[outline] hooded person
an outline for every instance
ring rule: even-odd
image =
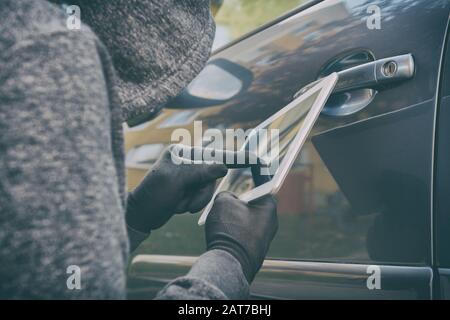
[[[224,176],[227,170],[224,164],[184,164],[177,166],[170,161],[171,149],[167,149],[140,185],[132,193],[126,194],[122,123],[135,119],[152,119],[169,99],[176,96],[202,69],[209,56],[214,34],[214,24],[207,0],[74,0],[68,5],[56,0],[2,0],[0,6],[0,185],[0,298],[72,299],[77,298],[122,299],[126,297],[126,269],[130,252],[155,229],[165,224],[173,214],[200,211],[213,196],[216,179]],[[202,255],[187,275],[170,282],[158,297],[162,299],[247,298],[249,284],[260,267],[276,229],[275,208],[272,198],[250,206],[231,196],[223,195],[206,230],[208,252]],[[242,221],[243,227],[223,227],[222,215],[244,213],[250,217],[262,211],[268,216],[260,222],[261,232],[251,239],[246,239],[254,221]],[[80,8],[81,27],[78,31],[68,27],[68,13],[74,8]]]

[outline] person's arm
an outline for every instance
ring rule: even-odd
[[[206,221],[205,230],[208,251],[200,257],[186,276],[176,279],[170,283],[158,294],[157,299],[244,299],[248,297],[250,284],[261,267],[272,240],[278,228],[275,199],[270,195],[247,204],[238,199],[235,195],[227,192],[221,192],[216,198],[211,212]]]
[[[238,300],[247,299],[249,294],[249,282],[245,277],[240,263],[236,258],[226,251],[220,250],[210,250],[200,256],[187,275],[178,278],[171,282],[159,292],[156,299],[165,300]]]
[[[126,246],[127,242],[124,224],[124,210],[120,200],[117,172],[112,153],[111,128],[112,118],[102,64],[98,55],[95,39],[85,31],[62,31],[46,34],[38,34],[14,44],[0,53],[0,222],[0,296],[7,298],[123,298],[125,291],[124,271],[127,263]],[[67,285],[69,266],[80,267],[81,288],[71,290]]]

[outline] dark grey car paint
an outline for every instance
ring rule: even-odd
[[[433,227],[434,233],[434,256],[435,276],[433,292],[437,298],[446,299],[450,299],[450,199],[449,195],[450,191],[450,47],[449,34],[447,34],[446,44],[443,64],[441,72],[441,78],[439,102],[436,117],[435,163],[434,186],[434,206],[433,219],[434,223]]]
[[[395,299],[431,299],[430,284],[432,276],[432,268],[426,267],[374,266],[379,267],[380,277],[380,290],[367,285],[369,277],[372,273],[373,266],[361,264],[344,264],[292,261],[266,260],[257,280],[252,287],[252,299]],[[190,267],[195,261],[197,257],[145,255],[135,257],[133,267],[130,271],[130,282],[129,298],[136,299],[151,298],[155,292],[171,279],[188,271]]]
[[[375,249],[366,248],[368,257],[361,260],[351,256],[342,256],[330,259],[319,254],[304,257],[304,262],[291,262],[286,259],[268,261],[253,285],[253,297],[282,298],[397,298],[432,299],[432,204],[432,179],[435,107],[439,71],[450,6],[448,1],[407,0],[399,1],[359,1],[355,0],[337,1],[329,0],[291,13],[273,25],[239,41],[215,54],[211,59],[225,59],[252,71],[253,80],[246,90],[220,105],[217,111],[202,120],[210,127],[230,127],[239,123],[244,129],[254,126],[288,103],[299,89],[313,81],[338,58],[349,53],[368,52],[375,60],[410,53],[414,56],[417,68],[413,79],[378,90],[368,106],[356,114],[339,118],[322,116],[313,129],[312,136],[348,125],[357,135],[359,129],[354,124],[381,117],[394,123],[390,136],[384,136],[383,141],[370,140],[375,154],[378,149],[382,155],[384,143],[392,147],[392,137],[403,133],[412,136],[403,156],[388,169],[388,178],[378,186],[379,190],[386,190],[384,201],[391,211],[399,213],[392,224],[381,217],[377,223],[382,226],[371,240]],[[185,272],[193,261],[182,257],[166,256],[158,260],[153,256],[138,256],[130,268],[130,297],[138,298],[151,297],[164,283]],[[366,285],[367,266],[371,264],[381,265],[382,273],[388,280],[380,290],[369,290]],[[379,5],[382,13],[382,29],[370,31],[366,25],[368,3]],[[412,112],[416,114],[415,121],[403,123],[404,128],[395,133],[395,121]],[[401,190],[407,181],[415,181],[416,187],[412,192]],[[386,226],[392,229],[392,239],[383,239],[385,232],[380,233]],[[408,169],[404,166],[413,156],[416,164]],[[421,143],[415,144],[414,137],[420,137]]]

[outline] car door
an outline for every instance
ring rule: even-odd
[[[142,151],[171,144],[171,132],[178,127],[193,130],[194,122],[201,120],[204,128],[252,128],[290,102],[299,90],[331,72],[347,72],[342,89],[331,97],[278,195],[279,232],[273,242],[264,266],[252,285],[252,297],[257,298],[290,299],[429,299],[433,297],[432,191],[434,134],[439,74],[450,7],[449,1],[405,0],[400,1],[326,0],[309,2],[269,24],[215,52],[206,68],[182,94],[156,119],[127,132],[126,140],[131,188],[141,179],[144,162],[150,165],[158,153]],[[136,251],[129,270],[129,297],[134,298],[151,298],[168,281],[187,272],[194,261],[204,250],[203,230],[196,225],[197,216],[181,215],[153,234]],[[380,74],[393,79],[382,83],[367,81],[355,67],[365,67],[378,64]],[[415,72],[406,77],[397,76],[406,68]]]

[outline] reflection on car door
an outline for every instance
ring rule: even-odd
[[[432,186],[432,160],[438,77],[450,6],[448,1],[405,0],[400,1],[329,0],[309,3],[272,24],[216,53],[210,60],[221,59],[238,65],[252,73],[252,81],[245,90],[228,100],[202,109],[188,103],[176,107],[198,111],[195,119],[202,120],[205,127],[222,128],[251,128],[287,104],[299,89],[330,73],[401,55],[412,54],[415,66],[413,78],[386,85],[364,85],[333,95],[327,105],[329,112],[320,117],[278,196],[279,232],[271,247],[267,260],[252,287],[253,297],[270,298],[432,299]],[[164,283],[186,272],[205,247],[194,217],[178,217],[139,249],[130,268],[130,298],[151,297]],[[159,119],[149,124],[149,140],[153,143],[168,143],[170,136],[166,128],[158,128]],[[376,4],[381,10],[381,29],[368,29],[368,4]],[[183,110],[167,110],[161,117],[176,113]],[[383,72],[397,72],[392,63]],[[183,241],[187,235],[191,241]]]

